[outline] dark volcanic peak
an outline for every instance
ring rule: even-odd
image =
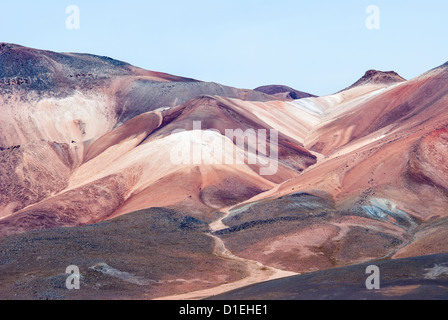
[[[64,73],[95,74],[109,75],[130,74],[129,64],[106,57],[103,57],[87,54],[58,53],[50,51],[34,49],[18,45],[6,43],[0,43],[0,77],[30,76],[31,77],[44,74],[58,72],[61,66]]]
[[[287,86],[279,85],[265,85],[267,86],[262,86],[255,89],[254,90],[256,91],[263,92],[263,93],[271,95],[288,99],[294,99],[292,100],[312,97],[316,97],[316,96],[305,92],[299,91]]]
[[[442,65],[438,68],[448,68],[448,61],[446,62]]]
[[[40,50],[9,43],[0,43],[0,90],[3,92],[9,92],[15,89],[23,88],[27,90],[35,90],[39,91],[56,90],[63,88],[86,87],[91,87],[95,83],[99,83],[118,76],[149,76],[169,81],[196,81],[196,80],[178,77],[162,73],[144,70],[133,66],[127,63],[103,56],[99,56],[90,54],[74,53],[60,53],[44,50]]]
[[[359,86],[370,84],[391,84],[406,81],[406,80],[394,71],[387,71],[387,72],[375,70],[368,70],[359,80],[346,89],[350,89]]]
[[[6,43],[0,43],[0,86],[3,91],[9,91],[15,88],[23,88],[40,91],[49,90],[53,90],[60,87],[78,85],[84,80],[103,79],[113,76],[124,75],[132,75],[130,65],[109,58],[90,55],[58,53],[44,50],[33,49],[18,45]]]

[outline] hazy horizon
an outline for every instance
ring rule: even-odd
[[[60,52],[77,52],[108,56],[142,68],[237,87],[251,89],[264,85],[274,84],[285,85],[317,95],[324,95],[336,92],[350,85],[357,80],[369,69],[397,72],[406,79],[410,79],[446,62],[447,43],[443,40],[448,31],[448,24],[442,24],[448,5],[445,1],[347,1],[335,3],[328,0],[312,2],[286,0],[280,1],[195,1],[185,2],[174,0],[161,3],[152,1],[110,1],[103,3],[82,0],[74,1],[55,1],[48,0],[37,3],[26,0],[0,4],[0,9],[3,15],[0,21],[1,34],[0,41]],[[65,26],[68,15],[65,10],[70,4],[80,8],[80,29],[70,30]],[[368,5],[375,5],[380,11],[379,29],[369,30],[366,26],[366,20],[371,15],[365,12]]]

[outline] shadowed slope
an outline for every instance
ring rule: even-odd
[[[282,99],[290,99],[294,100],[299,99],[312,97],[316,97],[316,96],[305,92],[299,91],[289,87],[280,85],[269,85],[265,86],[261,86],[253,90],[258,91],[275,96]]]
[[[245,276],[245,267],[240,263],[223,259],[214,255],[214,240],[206,235],[208,228],[204,222],[175,211],[158,208],[154,208],[131,214],[105,222],[81,227],[55,229],[31,232],[2,239],[0,246],[0,271],[2,275],[0,285],[0,299],[149,299],[172,294],[213,287],[224,283],[238,280]],[[68,275],[64,273],[66,266],[77,265],[81,272],[80,290],[67,290],[65,283]]]
[[[376,265],[380,268],[380,290],[367,290],[365,283],[367,278],[366,269],[369,264],[356,265],[348,267],[338,268],[261,283],[216,296],[209,299],[224,300],[335,300],[423,300],[446,300],[448,292],[448,269],[447,265],[448,253],[438,255],[426,256],[390,261],[377,261],[370,263]]]
[[[74,168],[79,165],[82,160],[82,148],[78,145],[71,145],[43,142],[38,142],[30,144],[16,146],[0,151],[0,220],[11,215],[27,206],[45,199],[66,188],[68,180]]]
[[[132,118],[141,113],[156,110],[165,110],[185,103],[190,100],[200,96],[207,95],[241,99],[251,101],[266,101],[277,100],[278,98],[257,91],[240,89],[224,86],[216,83],[204,82],[188,82],[156,83],[142,79],[137,79],[117,93],[117,104],[119,108],[117,111],[119,122],[124,122]]]
[[[155,206],[170,207],[188,212],[201,219],[214,219],[213,210],[239,203],[273,187],[275,183],[279,183],[296,176],[303,170],[316,162],[316,157],[307,151],[301,143],[283,133],[283,128],[279,128],[278,146],[271,145],[270,126],[253,114],[245,110],[241,100],[206,96],[193,99],[182,105],[162,112],[156,111],[141,114],[95,140],[84,142],[80,150],[81,159],[71,169],[63,188],[36,203],[31,203],[0,222],[2,235],[37,229],[51,228],[59,226],[74,226],[92,223],[130,212]],[[272,157],[270,165],[276,168],[273,173],[265,176],[260,175],[264,166],[261,162],[249,163],[248,158],[253,151],[247,149],[247,141],[237,147],[238,139],[225,137],[225,129],[253,130],[267,130],[267,140],[266,152],[272,153],[272,147],[278,148],[278,159]],[[212,154],[213,160],[209,165],[204,157],[198,165],[193,161],[179,164],[172,159],[173,150],[184,143],[195,145],[196,138],[193,130],[193,121],[201,121],[202,130],[215,129],[213,139],[207,142],[208,147],[226,150],[222,155]],[[233,151],[242,156],[244,163],[240,164],[235,163]],[[231,151],[232,162],[226,165],[225,158],[227,150]],[[250,105],[253,110],[264,108],[264,103]],[[179,184],[181,177],[189,184]],[[186,131],[173,135],[178,129]],[[165,192],[168,190],[178,190],[178,192]],[[261,155],[266,160],[267,153]]]

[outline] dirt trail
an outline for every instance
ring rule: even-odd
[[[247,271],[247,276],[240,280],[215,287],[207,289],[175,295],[158,298],[154,300],[198,300],[202,299],[223,293],[239,288],[253,284],[275,279],[296,275],[299,274],[294,272],[286,271],[264,265],[260,262],[236,256],[227,249],[222,239],[212,234],[208,235],[215,240],[215,247],[214,252],[217,256],[235,261],[242,262],[246,265]],[[209,226],[212,232],[213,232],[227,228],[223,221],[230,213],[233,207],[229,207],[219,211],[226,213],[221,218],[209,224]],[[279,185],[265,193],[265,195],[272,193],[278,190]],[[246,201],[249,202],[253,199]]]

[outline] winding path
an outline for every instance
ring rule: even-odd
[[[222,239],[212,234],[214,232],[228,227],[222,221],[227,217],[228,217],[233,207],[228,207],[219,211],[226,213],[221,218],[209,224],[211,232],[209,236],[213,238],[215,242],[214,254],[222,258],[244,263],[247,269],[247,276],[240,280],[220,285],[216,287],[175,295],[158,298],[154,300],[198,300],[213,296],[253,284],[275,279],[296,275],[299,274],[294,272],[286,271],[264,265],[260,262],[236,256],[227,249]],[[266,192],[265,195],[268,195],[278,190],[278,186]]]

